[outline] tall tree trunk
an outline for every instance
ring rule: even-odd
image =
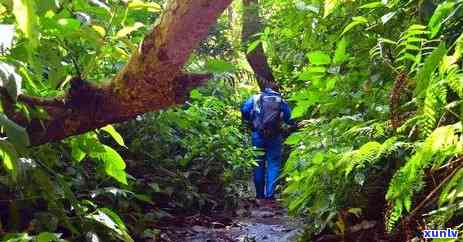
[[[256,40],[255,35],[261,32],[263,27],[261,20],[259,16],[259,11],[258,0],[243,0],[243,17],[242,38],[242,42],[246,52],[246,57],[248,62],[256,75],[259,87],[263,89],[264,82],[265,80],[276,84],[272,71],[267,61],[262,44],[263,43],[259,43],[254,49],[249,52],[247,52],[250,45]]]
[[[125,121],[147,112],[154,111],[183,102],[189,90],[201,84],[203,80],[211,77],[206,75],[182,74],[181,70],[190,55],[199,41],[207,35],[209,27],[216,22],[217,17],[230,5],[231,0],[172,0],[157,24],[142,42],[139,49],[133,53],[125,67],[112,80],[109,85],[96,87],[83,80],[75,79],[71,82],[71,87],[65,98],[61,101],[62,105],[57,105],[58,101],[53,104],[44,104],[49,115],[48,119],[42,120],[23,121],[20,116],[7,108],[5,112],[9,117],[27,128],[32,144],[36,145],[59,140],[113,123]]]

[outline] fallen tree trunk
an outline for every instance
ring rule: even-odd
[[[56,141],[113,123],[125,121],[147,112],[154,111],[183,102],[188,91],[201,84],[204,80],[209,79],[210,75],[185,74],[180,72],[190,55],[200,40],[206,36],[210,27],[231,2],[231,0],[174,0],[169,2],[167,9],[151,32],[145,37],[138,50],[133,53],[125,67],[112,80],[108,86],[92,86],[87,82],[78,78],[72,79],[70,91],[62,101],[63,105],[44,106],[50,116],[46,119],[26,121],[18,114],[8,108],[4,108],[6,114],[12,119],[27,129],[32,145],[38,145],[52,141]],[[35,100],[23,97],[19,99],[32,102]]]

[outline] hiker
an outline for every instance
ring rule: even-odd
[[[274,197],[276,182],[280,172],[282,157],[282,128],[281,126],[283,121],[289,125],[295,125],[291,118],[291,111],[289,106],[282,98],[280,93],[278,93],[278,86],[271,82],[264,83],[264,89],[261,93],[254,95],[247,100],[241,108],[242,117],[244,122],[252,125],[252,142],[253,146],[263,149],[265,153],[263,156],[257,157],[258,165],[253,172],[253,177],[256,190],[256,197],[258,200],[267,199],[262,201],[272,201]]]

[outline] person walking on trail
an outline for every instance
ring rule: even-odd
[[[275,192],[276,181],[279,176],[282,159],[282,123],[284,122],[289,125],[294,126],[294,122],[291,118],[291,110],[287,103],[282,99],[281,94],[277,92],[278,88],[275,83],[268,82],[264,84],[264,89],[261,93],[254,95],[247,100],[241,108],[242,117],[245,122],[252,125],[252,145],[261,149],[265,152],[263,156],[257,157],[258,165],[253,172],[253,178],[256,190],[256,198],[260,201],[260,199],[273,200]]]

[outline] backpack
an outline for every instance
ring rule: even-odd
[[[253,99],[253,126],[254,130],[258,131],[264,138],[268,138],[273,137],[281,133],[281,129],[282,111],[282,100],[281,96],[277,93],[273,91],[273,96],[266,93],[262,93],[254,96]]]

